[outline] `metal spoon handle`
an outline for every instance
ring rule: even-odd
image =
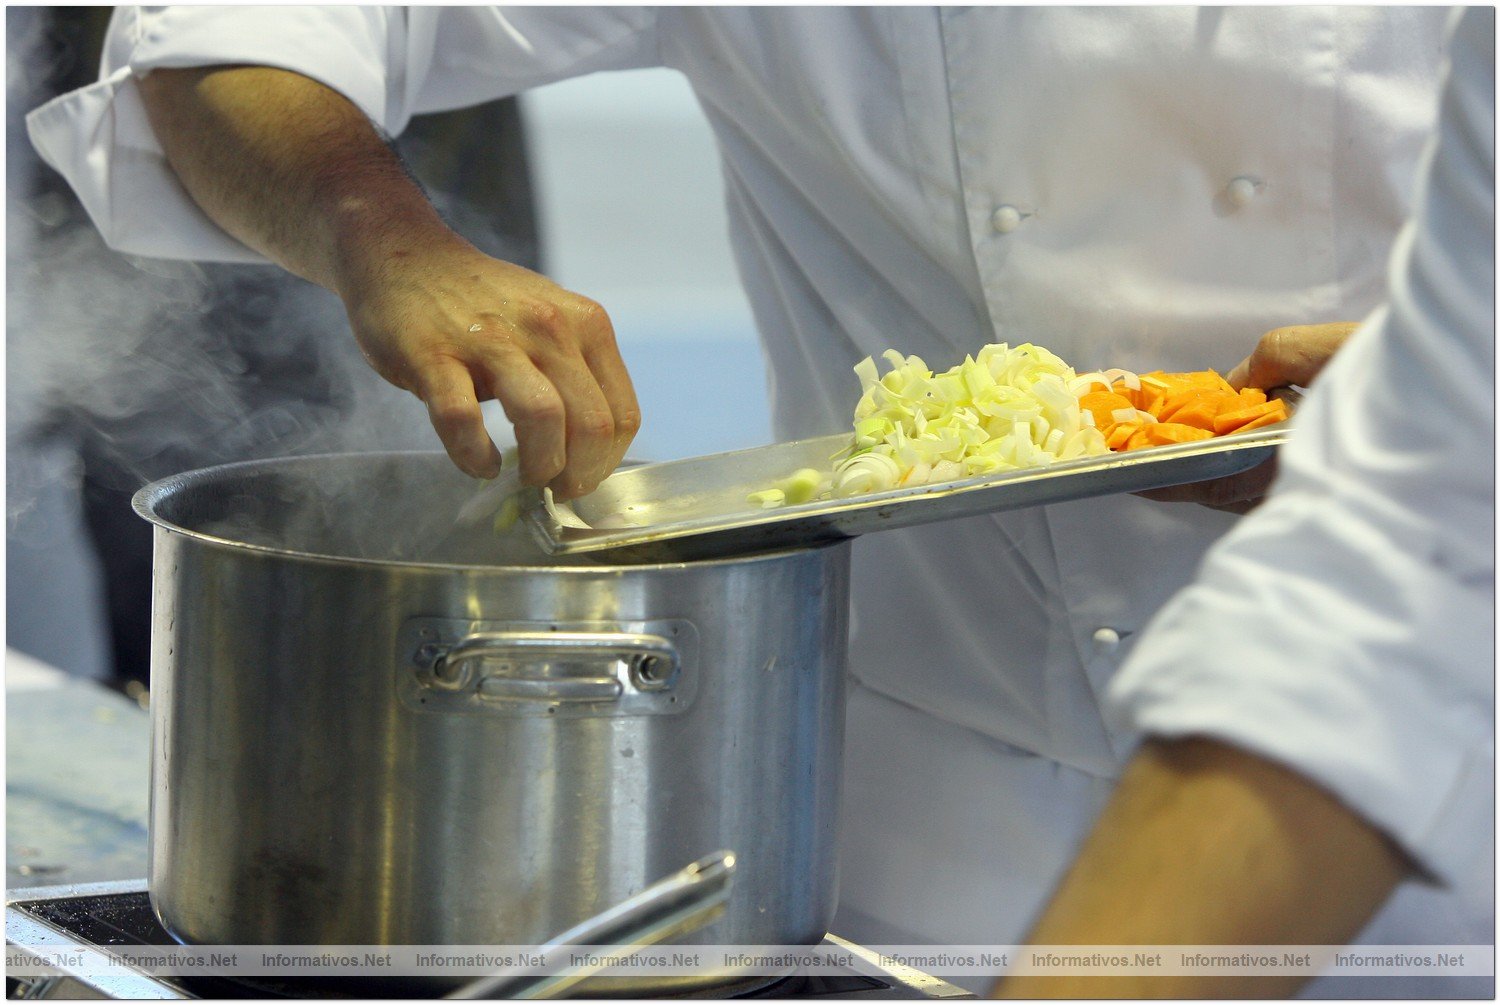
[[[618,950],[621,955],[700,928],[722,912],[729,896],[735,865],[735,853],[725,850],[699,860],[614,907],[566,931],[538,949],[538,954],[556,960],[569,950],[585,947]],[[545,974],[528,967],[512,968],[474,981],[445,996],[451,999],[533,999],[554,997],[603,968],[599,965],[572,967],[561,973]]]

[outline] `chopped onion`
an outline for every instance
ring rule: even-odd
[[[1092,371],[1075,377],[1068,382],[1069,388],[1077,397],[1087,393],[1096,385],[1100,385],[1106,390],[1110,389],[1111,383],[1103,373],[1096,371]]]
[[[871,451],[851,456],[840,462],[836,467],[833,487],[834,495],[844,497],[894,488],[902,474],[900,467],[893,458],[885,454]]]
[[[784,504],[786,500],[785,493],[779,489],[768,489],[750,493],[746,501],[766,509],[775,508]]]
[[[497,536],[506,533],[516,525],[521,515],[522,510],[520,497],[522,493],[516,492],[508,495],[503,499],[493,519],[492,530]]]
[[[1132,386],[1136,375],[1117,370],[1078,375],[1059,357],[1038,345],[997,343],[985,346],[946,372],[935,374],[920,357],[887,350],[881,356],[890,369],[882,376],[873,358],[865,358],[854,369],[862,388],[848,447],[835,457],[832,478],[819,477],[813,496],[802,495],[815,472],[797,472],[797,487],[789,490],[792,478],[776,484],[780,501],[766,492],[752,494],[751,501],[768,507],[830,496],[841,497],[951,480],[1110,452],[1092,414],[1079,409],[1078,397],[1096,382],[1108,387],[1118,378]]]
[[[1106,389],[1112,388],[1115,381],[1123,382],[1128,389],[1139,390],[1141,383],[1141,378],[1134,372],[1118,368],[1113,368],[1103,372],[1102,376],[1106,379]]]
[[[813,468],[805,468],[799,470],[777,485],[784,494],[786,505],[797,505],[811,500],[824,488],[824,476]]]

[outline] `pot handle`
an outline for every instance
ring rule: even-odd
[[[674,685],[682,663],[675,644],[663,636],[630,633],[497,631],[474,633],[449,646],[434,642],[423,645],[415,657],[425,684],[448,692],[472,689],[481,699],[503,702],[583,703],[616,701],[627,693],[663,692]],[[485,660],[501,664],[497,671],[481,676],[478,668]],[[552,672],[556,666],[587,668],[588,672]]]

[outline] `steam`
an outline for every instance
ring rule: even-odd
[[[13,526],[52,480],[78,478],[71,466],[43,460],[42,445],[92,451],[118,472],[118,489],[127,490],[186,469],[245,459],[307,453],[440,448],[420,402],[383,382],[360,357],[338,298],[273,267],[205,265],[128,257],[109,250],[77,203],[30,149],[21,120],[45,95],[35,93],[47,76],[44,18],[12,8],[9,17],[7,241],[8,271],[7,352],[8,518]]]
[[[219,267],[128,258],[110,251],[78,211],[58,213],[56,192],[28,200],[11,193],[9,201],[8,430],[14,436],[88,438],[126,475],[142,483],[191,466],[286,453],[432,446],[421,405],[380,381],[358,355],[337,298],[268,267]],[[11,484],[10,515],[28,502],[25,487]]]
[[[271,266],[233,266],[136,258],[110,251],[65,184],[34,154],[24,130],[24,115],[52,95],[45,90],[59,57],[49,36],[50,15],[37,7],[7,10],[8,63],[7,518],[12,531],[40,499],[78,491],[85,456],[94,480],[104,473],[122,494],[169,475],[229,462],[310,454],[442,449],[421,402],[375,375],[359,352],[338,297]],[[425,558],[428,546],[439,547],[447,561],[461,561],[474,548],[453,534],[453,515],[480,486],[448,466],[419,465],[425,484],[384,485],[358,463],[319,465],[317,485],[293,491],[307,506],[305,527],[278,517],[277,528],[307,548],[344,531],[339,524],[370,528],[364,539],[345,541],[346,550],[370,557]],[[502,258],[532,263],[536,249],[496,229],[495,222],[461,197],[437,189],[430,192],[440,211],[477,246]],[[249,510],[214,529],[236,539],[266,532]],[[513,441],[496,405],[485,405],[493,434],[502,447]],[[419,130],[406,143],[420,154],[424,141]],[[476,549],[492,551],[492,543],[469,535]],[[442,485],[442,505],[430,505],[437,481]]]

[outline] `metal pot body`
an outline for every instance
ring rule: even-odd
[[[514,541],[501,547],[488,527],[453,535],[453,516],[475,489],[438,455],[368,455],[252,463],[193,473],[143,489],[136,508],[157,524],[152,677],[153,755],[149,890],[164,926],[185,942],[231,944],[539,944],[715,849],[733,849],[740,864],[726,913],[690,941],[728,944],[815,943],[825,935],[835,902],[835,835],[840,775],[848,603],[848,544],[710,562],[647,566],[555,565]],[[517,549],[536,555],[536,564],[514,564]]]

